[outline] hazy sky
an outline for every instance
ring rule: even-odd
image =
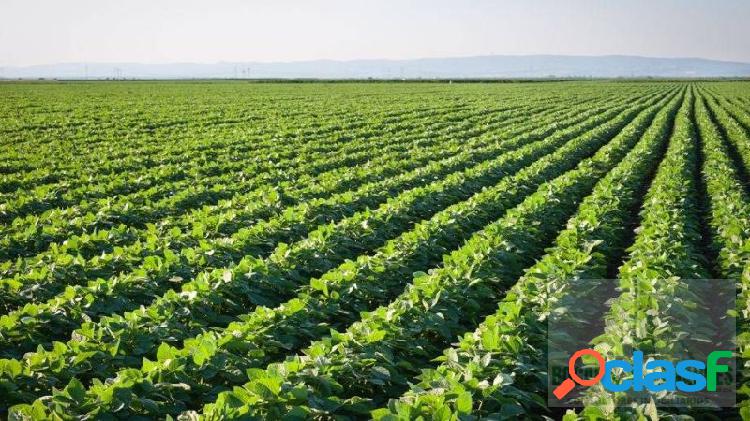
[[[750,62],[750,0],[528,0],[506,1],[474,0],[370,0],[271,0],[267,1],[209,0],[0,0],[0,66],[74,62],[146,62],[286,61],[325,58],[331,59],[436,57],[493,54],[627,54],[669,57],[699,57]]]

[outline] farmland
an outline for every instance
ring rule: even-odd
[[[0,418],[31,419],[235,418],[454,419],[471,415],[496,419],[561,417],[566,411],[547,407],[547,318],[556,303],[584,300],[597,305],[568,306],[572,318],[591,322],[591,336],[615,358],[624,339],[641,340],[629,320],[636,314],[649,314],[648,323],[670,324],[674,303],[690,310],[679,323],[719,331],[725,321],[690,317],[712,307],[717,282],[736,283],[737,408],[722,410],[721,417],[750,417],[750,325],[750,82],[576,81],[537,83],[251,83],[209,82],[0,83]],[[613,419],[653,413],[649,404],[621,407],[611,404],[579,407],[566,418]],[[685,339],[668,329],[657,329],[660,344],[676,344]],[[698,415],[695,409],[659,408],[660,414]],[[649,300],[634,300],[634,287],[648,288]]]

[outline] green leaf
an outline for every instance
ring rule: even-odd
[[[456,399],[456,407],[458,412],[467,414],[472,412],[472,408],[473,402],[471,393],[467,392],[461,392]]]

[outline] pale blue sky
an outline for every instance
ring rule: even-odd
[[[206,1],[190,0],[0,0],[0,66],[24,65],[69,62],[145,62],[287,61],[325,58],[330,59],[441,57],[492,54],[580,54],[585,55],[626,54],[668,57],[699,57],[750,62],[750,0],[622,0],[529,0],[507,1],[471,0],[404,0],[281,0],[259,1],[223,0]]]

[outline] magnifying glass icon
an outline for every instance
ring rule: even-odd
[[[553,390],[553,393],[558,400],[562,400],[566,395],[572,391],[576,384],[588,387],[592,386],[599,382],[603,376],[605,371],[605,362],[603,356],[598,352],[592,349],[582,349],[573,354],[569,360],[568,365],[568,371],[570,378],[565,379],[564,381]],[[586,355],[594,357],[598,361],[599,371],[592,379],[583,379],[578,376],[575,371],[575,364],[578,359]]]

